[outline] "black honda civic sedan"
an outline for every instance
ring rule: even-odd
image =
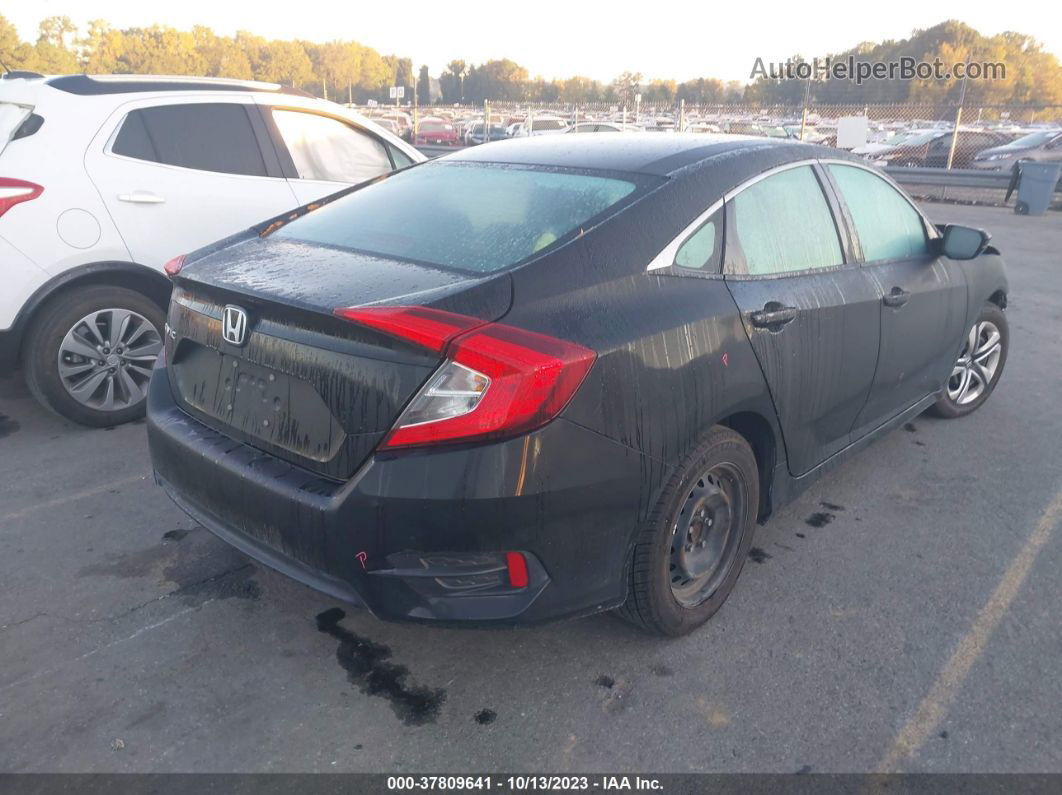
[[[840,152],[801,144],[733,137],[587,134],[515,140],[456,153],[347,190],[170,263],[174,284],[164,350],[152,377],[147,418],[155,479],[192,518],[260,562],[384,618],[479,624],[529,623],[611,609],[640,626],[669,635],[689,632],[719,610],[742,570],[757,523],[851,454],[928,408],[947,418],[970,414],[986,400],[1002,374],[1008,350],[1007,285],[1000,255],[980,229],[933,225],[891,179]]]

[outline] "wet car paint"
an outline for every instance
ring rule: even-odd
[[[692,146],[654,137],[650,155],[629,135],[608,150],[587,151],[566,137],[546,137],[453,155],[457,159],[504,159],[563,167],[575,164],[668,175],[668,182],[563,247],[517,269],[471,283],[449,282],[414,292],[417,303],[496,319],[590,347],[599,358],[560,419],[534,433],[507,441],[371,455],[350,481],[338,482],[316,507],[300,493],[273,495],[270,484],[248,484],[248,500],[228,505],[219,525],[255,534],[262,504],[282,512],[284,498],[296,501],[265,543],[296,560],[305,559],[348,587],[345,596],[387,617],[441,620],[533,621],[612,607],[622,602],[630,544],[674,470],[712,424],[727,424],[746,436],[756,453],[762,481],[760,519],[879,435],[924,409],[943,385],[973,310],[1007,287],[999,259],[989,252],[975,262],[932,266],[950,276],[966,272],[964,312],[956,302],[963,289],[953,285],[942,327],[920,324],[916,328],[942,336],[916,380],[932,387],[903,406],[881,403],[878,417],[864,411],[874,390],[889,396],[895,373],[874,380],[882,323],[879,302],[889,279],[873,278],[860,265],[807,277],[785,296],[803,309],[807,325],[779,346],[745,324],[747,313],[778,297],[779,280],[757,279],[730,283],[719,274],[681,273],[677,267],[647,273],[646,264],[702,211],[744,181],[780,164],[817,157],[837,159],[836,151],[774,142],[716,143]],[[398,550],[445,551],[525,548],[540,560],[550,579],[548,586],[518,613],[503,615],[470,597],[427,601],[398,580],[371,576]],[[352,254],[314,246],[314,253],[295,258],[309,266],[316,254],[324,258],[323,274],[292,285],[298,271],[278,264],[263,277],[250,260],[230,265],[225,251],[181,277],[188,290],[245,290],[285,305],[311,312],[316,333],[324,306],[357,303],[358,288],[327,263]],[[161,478],[183,498],[220,506],[225,489],[211,482],[209,470],[191,475],[204,453],[180,438],[196,430],[161,397],[149,409],[153,455]],[[384,304],[409,302],[400,269],[392,283],[384,272],[366,285]],[[337,402],[336,417],[364,415],[364,405]],[[372,344],[401,349],[407,346],[379,337]],[[305,554],[306,537],[316,537],[317,552]],[[327,590],[307,572],[288,572]],[[810,380],[792,368],[816,366]],[[845,228],[845,249],[853,257],[854,244]],[[242,470],[232,465],[233,488]]]

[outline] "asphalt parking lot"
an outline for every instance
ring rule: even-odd
[[[0,771],[557,771],[1062,771],[1062,369],[1058,368],[1062,323],[1062,214],[1022,218],[1005,209],[928,204],[931,218],[988,228],[1007,258],[1011,284],[1011,353],[994,398],[969,419],[948,422],[922,416],[844,465],[759,529],[751,559],[729,603],[703,630],[676,641],[648,637],[607,615],[529,630],[452,630],[381,623],[256,565],[190,522],[151,481],[143,423],[96,431],[68,424],[37,407],[18,377],[0,383]]]

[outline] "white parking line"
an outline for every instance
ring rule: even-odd
[[[1060,489],[1041,517],[1032,533],[1008,567],[992,595],[981,610],[913,716],[897,735],[888,751],[878,766],[877,773],[897,772],[900,764],[916,752],[937,729],[944,718],[949,707],[959,692],[970,670],[982,653],[995,629],[1018,593],[1040,551],[1049,539],[1052,531],[1062,517],[1062,489]]]
[[[104,493],[121,486],[144,480],[149,477],[150,473],[131,476],[81,491],[46,500],[16,511],[0,515],[0,523],[18,519],[37,511],[58,506],[70,502]]]

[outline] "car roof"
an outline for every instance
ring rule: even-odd
[[[767,167],[782,160],[824,156],[837,157],[837,150],[827,150],[810,144],[788,142],[783,139],[733,135],[683,134],[665,135],[650,133],[630,132],[619,136],[607,133],[590,133],[579,136],[543,136],[508,140],[447,155],[441,160],[471,162],[487,162],[651,174],[659,176],[668,176],[685,168],[710,161],[729,160],[741,153],[749,156],[745,159],[762,160]]]
[[[45,84],[52,88],[72,94],[84,96],[167,91],[248,91],[289,94],[308,97],[313,95],[298,89],[290,88],[273,83],[220,78],[206,78],[158,75],[105,75],[93,76],[81,74],[45,78]]]

